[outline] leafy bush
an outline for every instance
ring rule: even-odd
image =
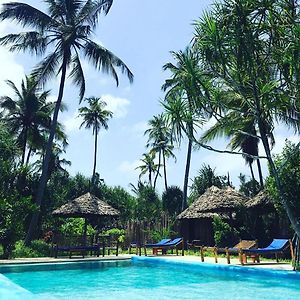
[[[116,236],[119,242],[121,242],[121,243],[125,241],[125,230],[123,229],[114,228],[110,229],[104,232],[104,234],[111,236]]]
[[[77,235],[77,236],[83,234],[85,221],[83,218],[70,218],[60,227],[60,231],[63,235],[72,236]],[[95,234],[95,231],[92,226],[88,224],[87,229],[87,235],[91,235]]]
[[[158,230],[150,230],[148,233],[149,236],[151,240],[155,242],[165,238],[169,238],[175,234],[176,233],[169,228],[165,228],[160,231]]]
[[[225,246],[236,244],[239,239],[239,232],[234,228],[233,228],[227,223],[223,221],[218,217],[214,217],[213,221],[214,237],[216,246],[221,247],[227,247]]]
[[[43,257],[49,256],[50,254],[50,245],[45,242],[41,240],[33,240],[30,247],[28,247],[24,245],[24,241],[20,241],[16,242],[15,247],[15,248],[12,253],[12,256],[15,258],[19,257],[22,258]]]

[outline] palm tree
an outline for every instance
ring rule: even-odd
[[[180,105],[185,107],[185,117],[183,121],[181,117],[178,118],[178,114],[177,114],[175,126],[177,130],[173,131],[177,134],[177,139],[181,140],[182,136],[182,131],[188,136],[188,144],[186,164],[183,189],[183,194],[182,211],[187,207],[187,193],[192,150],[193,144],[193,137],[196,125],[193,118],[195,115],[197,105],[201,103],[199,100],[201,96],[203,96],[201,87],[203,87],[203,73],[199,65],[199,56],[189,48],[186,48],[185,51],[171,52],[176,64],[168,63],[163,66],[163,69],[171,72],[172,76],[171,78],[166,80],[162,87],[163,92],[167,90],[166,99],[168,99],[180,96],[182,100],[186,102],[186,104],[180,104],[177,99],[177,106]],[[200,121],[202,112],[201,107],[196,111]],[[170,106],[169,111],[172,110]]]
[[[140,172],[139,180],[140,180],[142,176],[148,173],[148,177],[150,186],[152,187],[152,174],[154,174],[156,173],[159,166],[157,163],[156,165],[154,161],[155,157],[155,153],[153,152],[149,152],[151,153],[144,153],[141,161],[143,164],[134,169],[140,169],[141,173]]]
[[[171,143],[171,133],[166,123],[165,117],[162,113],[158,115],[153,117],[148,123],[149,127],[144,134],[148,134],[148,141],[146,146],[151,148],[151,152],[158,153],[158,166],[154,180],[154,188],[156,187],[156,183],[159,175],[160,167],[162,165],[164,169],[164,177],[165,187],[167,190],[167,181],[166,162],[166,158],[171,157],[176,158],[172,151],[174,147]],[[163,160],[163,164],[161,164],[161,160]]]
[[[94,161],[92,177],[92,187],[94,183],[96,171],[97,153],[98,135],[101,128],[102,127],[107,130],[108,128],[108,121],[114,114],[110,111],[104,109],[107,104],[99,98],[95,97],[85,98],[89,105],[89,107],[81,107],[79,110],[79,116],[83,117],[83,121],[80,126],[80,128],[84,126],[89,129],[92,128],[95,138],[94,145]]]
[[[41,55],[45,54],[47,49],[51,49],[52,52],[45,57],[33,70],[33,74],[39,83],[43,84],[51,78],[60,74],[60,81],[58,95],[52,121],[42,172],[36,197],[36,203],[39,208],[42,204],[44,192],[47,181],[47,173],[58,116],[59,111],[64,92],[67,70],[70,69],[69,77],[73,79],[73,83],[80,88],[79,96],[81,101],[84,96],[85,90],[85,80],[80,58],[81,54],[91,62],[97,70],[107,73],[113,77],[118,85],[119,82],[116,67],[120,68],[121,72],[126,74],[132,83],[133,75],[124,62],[107,49],[91,40],[91,36],[97,25],[99,17],[102,13],[106,15],[112,6],[113,0],[101,0],[97,1],[83,0],[70,0],[66,1],[54,0],[44,0],[48,6],[48,14],[41,11],[25,3],[12,2],[3,4],[0,16],[0,20],[7,20],[16,21],[24,27],[29,27],[31,31],[14,34],[8,34],[0,39],[0,44],[5,45],[11,45],[10,51],[29,51],[37,55]],[[38,224],[39,212],[37,211],[32,218],[26,239],[26,244],[29,244],[32,238]]]
[[[43,92],[37,87],[36,82],[33,77],[29,77],[25,76],[25,81],[22,79],[20,91],[13,82],[9,80],[5,82],[11,87],[15,94],[15,98],[14,99],[8,96],[2,96],[0,99],[0,106],[6,111],[4,119],[12,133],[16,135],[18,143],[22,149],[21,165],[24,165],[26,151],[29,140],[33,137],[37,140],[41,138],[41,130],[49,130],[50,126],[52,109],[54,104],[46,101],[50,91],[45,91]]]

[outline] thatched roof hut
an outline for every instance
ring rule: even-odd
[[[250,199],[232,188],[228,187],[225,189],[221,189],[217,187],[213,186],[208,188],[205,193],[200,196],[195,202],[177,217],[178,219],[187,218],[201,218],[203,213],[220,213],[231,212],[241,206],[245,206],[243,205]]]
[[[246,207],[249,208],[258,208],[256,209],[265,208],[270,208],[274,206],[270,197],[266,191],[260,191],[256,196],[250,199],[246,202]]]
[[[121,213],[118,210],[112,207],[89,192],[85,194],[68,202],[52,212],[53,215],[68,217],[83,217],[85,218],[95,216],[117,216]]]

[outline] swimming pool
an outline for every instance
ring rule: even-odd
[[[260,270],[241,267],[232,267],[199,263],[179,263],[169,262],[160,258],[136,258],[130,261],[100,262],[67,263],[59,264],[44,264],[20,266],[0,266],[0,271],[4,276],[0,280],[0,299],[25,299],[41,299],[45,300],[56,299],[154,299],[239,299],[243,300],[252,299],[300,299],[300,275],[291,272]],[[7,294],[2,294],[3,286],[3,279],[6,277],[21,288],[11,288],[11,294],[8,298]],[[28,294],[24,297],[19,293],[23,292]],[[6,285],[9,280],[5,279]]]

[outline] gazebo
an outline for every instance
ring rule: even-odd
[[[206,245],[214,245],[213,228],[212,221],[214,216],[218,216],[223,219],[231,219],[234,217],[234,213],[240,208],[245,206],[249,198],[230,187],[223,189],[213,186],[212,186],[185,210],[176,217],[180,222],[180,231],[185,240],[199,240]]]
[[[69,217],[80,217],[85,219],[84,234],[83,232],[84,237],[86,236],[87,224],[88,220],[102,216],[108,216],[115,217],[119,216],[120,212],[105,202],[101,200],[94,195],[89,192],[81,196],[70,201],[58,208],[51,213],[56,216]]]

